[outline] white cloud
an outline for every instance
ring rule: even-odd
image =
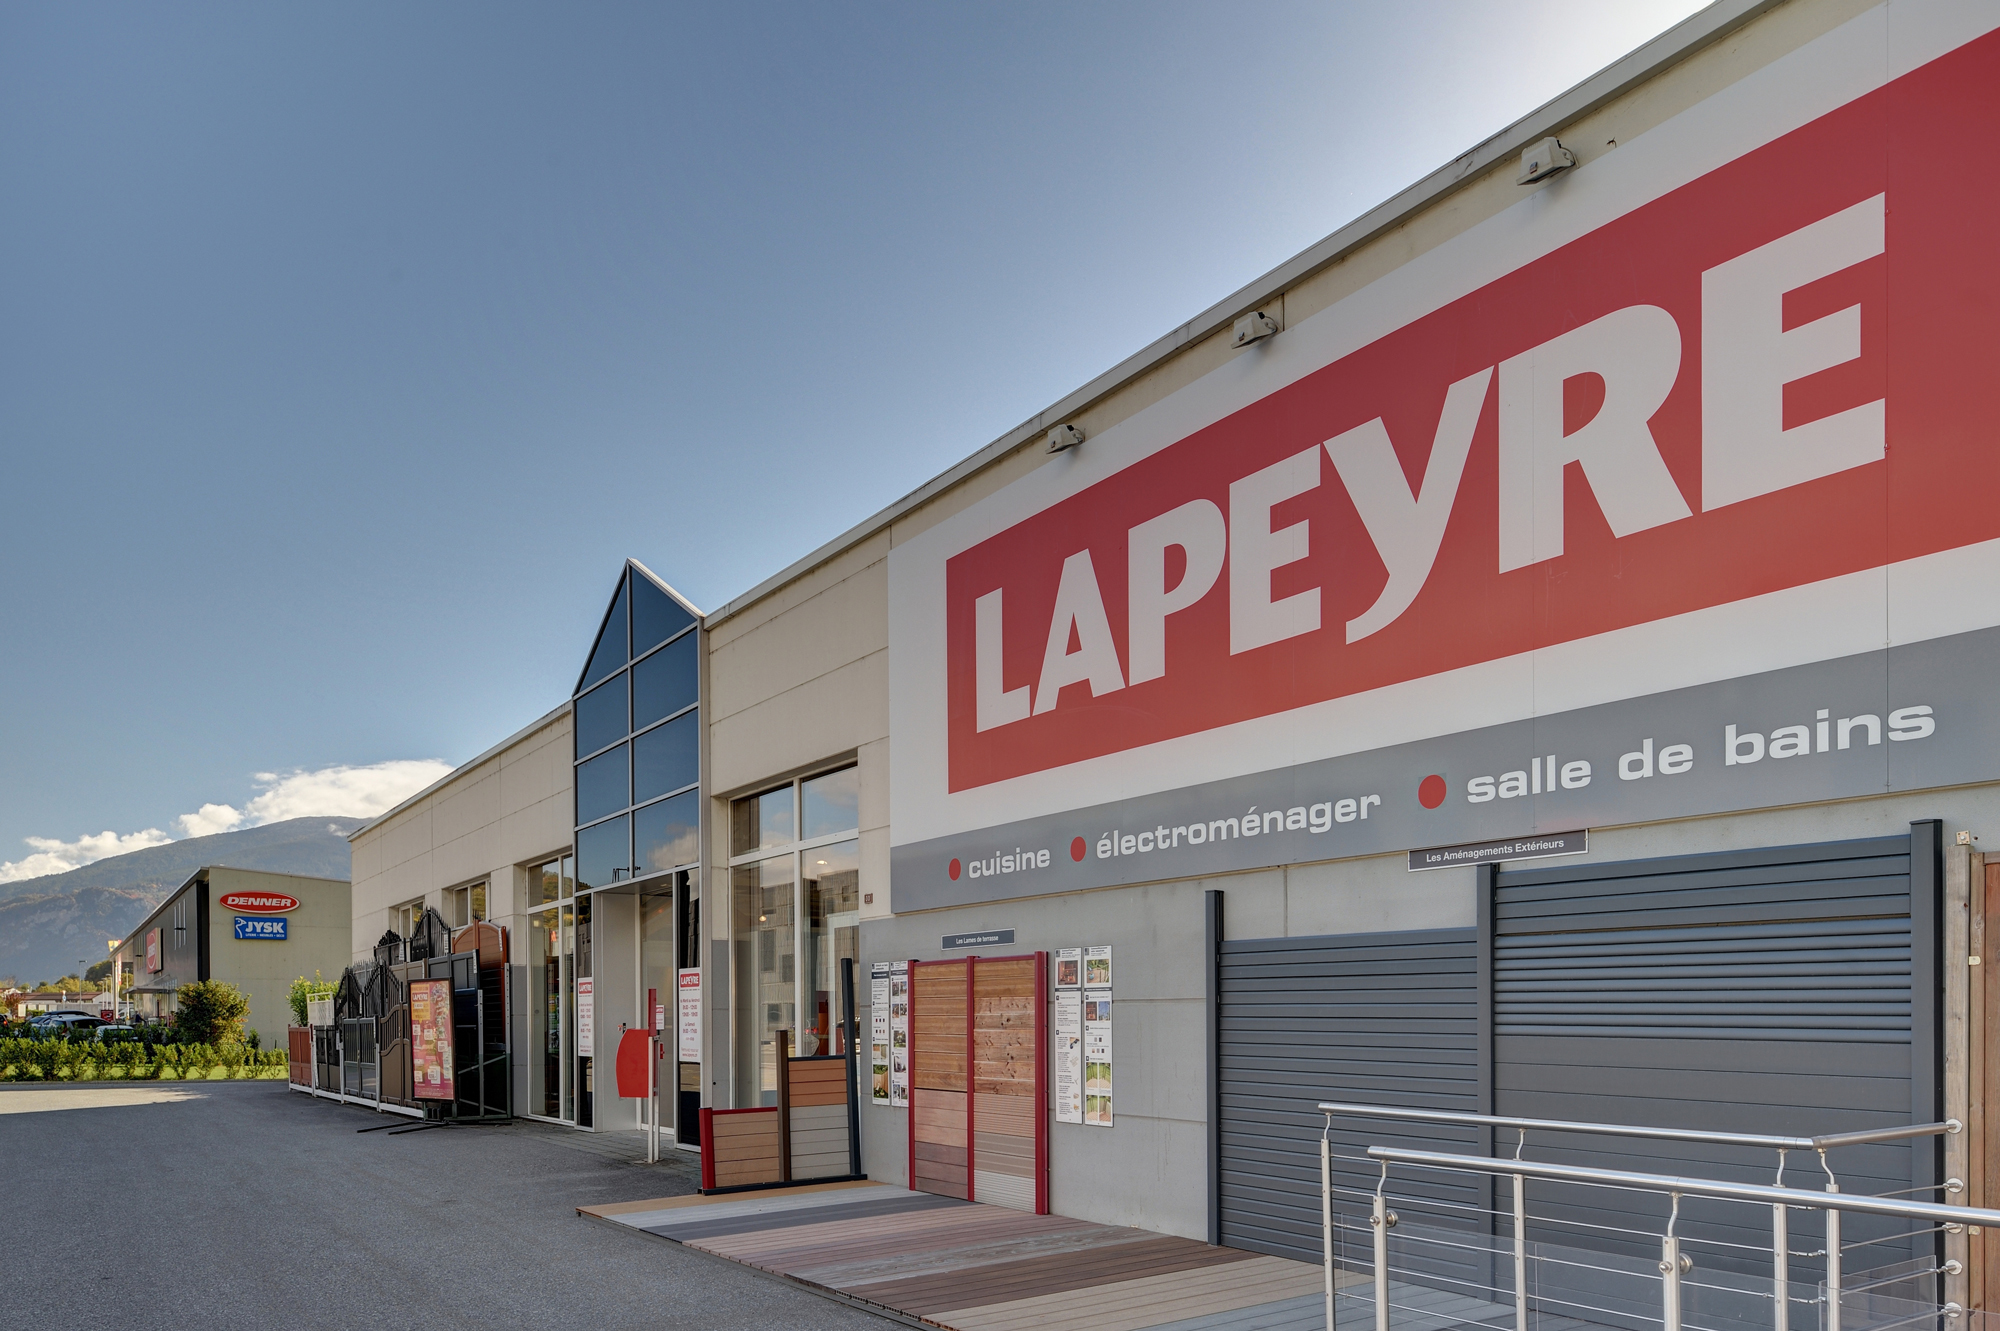
[[[184,835],[191,837],[223,833],[232,830],[243,822],[244,815],[228,804],[205,803],[196,813],[179,815],[176,820]]]
[[[338,766],[290,774],[258,773],[255,779],[266,788],[248,803],[247,814],[251,826],[305,816],[374,817],[452,771],[451,765],[433,760],[395,760],[366,766]]]
[[[0,883],[15,881],[64,872],[106,857],[170,843],[173,839],[156,829],[121,835],[109,830],[93,835],[86,835],[69,842],[40,837],[24,838],[33,853],[16,861],[0,863]]]
[[[227,804],[205,803],[196,811],[174,819],[184,836],[208,835],[295,818],[316,816],[369,818],[383,812],[452,771],[451,765],[435,760],[394,760],[365,766],[334,766],[311,771],[256,774],[255,781],[264,788],[241,810]],[[32,853],[16,861],[0,863],[0,884],[62,872],[105,858],[175,841],[155,827],[143,831],[121,835],[110,830],[69,841],[38,837],[24,838]]]

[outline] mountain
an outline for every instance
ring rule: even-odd
[[[20,981],[53,979],[77,971],[79,958],[94,964],[106,957],[106,941],[123,936],[200,867],[214,865],[347,880],[351,864],[347,835],[367,821],[358,818],[318,817],[295,819],[219,834],[190,838],[105,859],[63,873],[0,884],[0,977],[11,975]]]

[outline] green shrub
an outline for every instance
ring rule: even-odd
[[[0,1036],[0,1081],[37,1081],[250,1079],[282,1079],[288,1074],[285,1050],[257,1051],[238,1041],[217,1045],[158,1042],[139,1042],[105,1045],[89,1039],[35,1039]]]
[[[331,996],[337,989],[337,982],[325,980],[320,971],[316,970],[314,980],[308,981],[302,976],[296,978],[291,984],[288,997],[293,1017],[293,1025],[304,1026],[308,1024],[307,1002],[313,998]]]
[[[181,985],[175,995],[174,1026],[183,1039],[191,1043],[212,1044],[242,1041],[243,1021],[249,1009],[248,999],[237,987],[224,981],[206,980]]]

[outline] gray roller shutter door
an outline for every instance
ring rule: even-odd
[[[1481,1102],[1476,932],[1469,929],[1222,942],[1217,949],[1217,1200],[1222,1244],[1317,1263],[1321,1258],[1318,1143],[1324,1120],[1312,1107],[1325,1098],[1477,1112]],[[1352,1123],[1336,1129],[1334,1150],[1353,1156],[1375,1142],[1459,1151],[1483,1149],[1477,1130]],[[1481,1203],[1481,1187],[1466,1177],[1435,1175],[1410,1182],[1399,1195],[1434,1200],[1449,1226],[1479,1232],[1484,1220],[1468,1208]],[[1337,1159],[1336,1186],[1372,1191],[1375,1171]],[[1367,1202],[1351,1193],[1335,1196],[1349,1223],[1365,1223]]]
[[[1504,1115],[1805,1135],[1927,1120],[1935,1071],[1925,1013],[1913,1063],[1911,836],[1497,874],[1490,908],[1495,1112]],[[1531,1238],[1556,1243],[1577,1232],[1562,1221],[1587,1221],[1642,1231],[1622,1238],[1597,1232],[1587,1243],[1656,1259],[1667,1200],[1643,1194],[1531,1184]],[[1536,1158],[1768,1182],[1776,1159],[1771,1151],[1543,1135]],[[1688,1249],[1706,1267],[1768,1275],[1768,1255],[1722,1245],[1769,1249],[1769,1213],[1761,1208],[1689,1201],[1679,1231],[1699,1241]],[[1839,1151],[1832,1159],[1845,1191],[1884,1194],[1935,1181],[1933,1147],[1875,1146]],[[1937,992],[1924,950],[1934,947],[1934,912],[1920,899],[1914,941],[1920,992]],[[1906,1239],[1850,1252],[1849,1270],[1885,1265],[1917,1252]],[[1910,1226],[1854,1218],[1846,1225],[1849,1242],[1900,1233]],[[1791,1160],[1786,1181],[1816,1189],[1825,1180],[1811,1156]],[[1817,1214],[1796,1217],[1794,1249],[1817,1249],[1821,1223]],[[1816,1281],[1824,1270],[1818,1258],[1795,1260],[1794,1279]]]

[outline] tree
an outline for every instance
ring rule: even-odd
[[[180,1038],[191,1043],[218,1044],[243,1040],[243,1019],[249,1008],[247,997],[235,986],[223,981],[209,980],[186,983],[177,990],[173,1025]]]
[[[112,959],[107,959],[89,967],[84,973],[84,981],[94,989],[101,989],[108,981],[114,964]]]

